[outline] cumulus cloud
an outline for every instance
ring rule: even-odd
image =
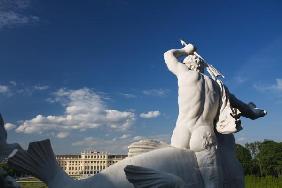
[[[7,93],[9,91],[9,87],[5,85],[0,85],[0,93]]]
[[[32,15],[27,15],[23,13],[30,5],[30,1],[28,0],[0,0],[0,28],[26,24],[38,22],[39,21],[39,17]]]
[[[143,90],[143,94],[145,95],[152,96],[163,97],[167,95],[168,95],[169,91],[168,89],[152,89],[148,90]]]
[[[4,126],[7,131],[17,128],[15,127],[17,126],[11,123],[6,123]]]
[[[135,119],[135,114],[130,111],[121,111],[113,109],[109,109],[104,102],[102,97],[92,90],[86,88],[75,90],[59,89],[54,95],[53,102],[56,102],[62,105],[65,109],[64,114],[60,115],[53,115],[45,116],[40,114],[30,120],[26,120],[15,130],[19,133],[41,133],[49,131],[53,131],[64,132],[74,130],[84,130],[91,129],[99,127],[107,127],[115,130],[122,131],[126,130],[134,123]]]
[[[155,118],[159,116],[160,116],[161,112],[160,114],[160,111],[148,111],[150,112],[141,113],[140,116],[142,118],[148,119]]]

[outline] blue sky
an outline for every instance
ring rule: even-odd
[[[282,140],[281,108],[282,104],[282,57],[281,53],[282,45],[282,2],[277,0],[267,1],[182,1],[133,1],[121,0],[71,1],[0,0],[0,110],[6,121],[9,135],[9,142],[20,142],[25,148],[30,141],[51,138],[55,153],[74,153],[89,148],[117,153],[126,153],[128,144],[141,138],[156,138],[168,142],[177,118],[177,80],[167,69],[163,60],[163,53],[168,49],[181,47],[179,39],[184,39],[196,45],[201,55],[225,75],[224,82],[237,97],[247,102],[252,101],[269,112],[267,117],[254,121],[243,119],[244,130],[236,135],[237,142],[242,143],[265,139]]]

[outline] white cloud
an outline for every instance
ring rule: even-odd
[[[276,79],[276,85],[274,85],[274,89],[279,90],[277,91],[282,91],[282,79]]]
[[[150,112],[142,113],[141,112],[140,117],[143,118],[148,119],[152,118],[156,118],[156,117],[160,116],[161,112],[160,114],[160,111],[148,111]]]
[[[49,86],[45,85],[36,85],[33,87],[35,90],[39,90],[40,91],[49,89]]]
[[[28,0],[0,0],[0,28],[26,24],[38,22],[39,21],[39,17],[32,15],[26,15],[22,13],[22,12],[30,6],[30,1]]]
[[[119,94],[126,98],[136,98],[137,96],[133,94],[127,93],[121,93]]]
[[[5,85],[0,85],[0,93],[7,93],[9,91],[9,87]]]
[[[11,123],[6,123],[4,126],[7,131],[17,128],[15,127],[17,126]]]
[[[29,120],[26,120],[15,130],[19,133],[41,133],[51,131],[56,131],[61,132],[73,130],[85,130],[93,128],[102,127],[106,127],[121,131],[127,130],[135,121],[135,113],[128,111],[121,111],[108,108],[104,102],[101,96],[94,92],[94,91],[87,88],[73,90],[59,89],[55,94],[53,101],[61,104],[65,109],[65,113],[61,115],[51,115],[47,116],[39,115]]]
[[[168,89],[152,89],[148,90],[143,90],[143,94],[145,95],[154,96],[163,97],[167,95],[168,95],[169,91]]]
[[[253,86],[258,90],[263,91],[271,91],[282,92],[282,80],[281,78],[277,78],[275,82],[277,83],[270,85],[259,85],[257,84]]]
[[[68,132],[60,132],[55,136],[58,138],[64,138],[68,137],[70,133]]]
[[[135,136],[133,139],[133,141],[138,141],[144,139],[146,137],[140,136]]]
[[[93,137],[87,137],[83,139],[83,140],[72,143],[73,146],[84,146],[85,148],[88,147],[94,146],[97,142]]]
[[[132,135],[128,134],[124,134],[119,138],[122,139],[126,139],[130,137]]]

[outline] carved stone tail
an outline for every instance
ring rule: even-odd
[[[24,171],[25,172],[36,177],[41,180],[47,184],[56,176],[56,174],[62,171],[59,166],[55,158],[49,139],[45,140],[36,142],[32,142],[30,143],[27,151],[22,150],[18,150],[15,154],[11,154],[11,155],[8,160],[8,164],[18,170]]]
[[[198,187],[198,186],[185,184],[183,180],[179,177],[172,174],[155,170],[147,168],[141,167],[142,166],[127,165],[124,169],[126,176],[127,180],[133,184],[135,188],[149,188],[154,187],[173,188],[171,187],[180,188],[187,188]]]

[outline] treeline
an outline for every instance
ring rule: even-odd
[[[262,142],[258,142],[248,143],[244,146],[237,144],[236,145],[236,153],[237,157],[243,166],[245,175],[266,176],[276,176],[274,177],[282,176],[282,142],[277,142],[270,140],[265,140]]]

